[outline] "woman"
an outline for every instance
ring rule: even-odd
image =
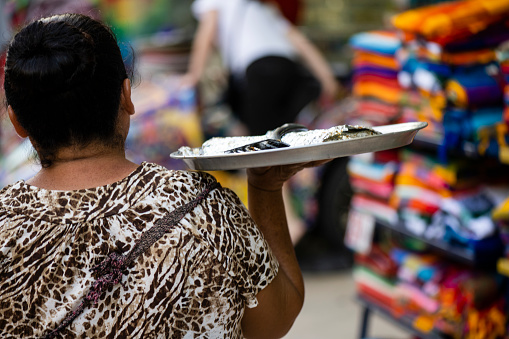
[[[321,96],[328,101],[333,100],[338,90],[338,84],[329,66],[316,47],[294,26],[280,14],[275,4],[269,1],[247,0],[194,0],[193,11],[199,22],[193,45],[188,74],[183,79],[183,85],[194,86],[198,82],[203,72],[209,55],[215,43],[219,49],[225,66],[230,73],[229,87],[227,97],[232,110],[247,127],[251,135],[260,135],[285,123],[294,121],[298,114],[307,104]],[[306,67],[300,65],[297,59],[302,59]]]
[[[29,24],[16,34],[9,46],[5,70],[5,90],[9,116],[18,134],[29,138],[43,167],[33,178],[5,187],[0,194],[0,337],[38,338],[44,336],[103,338],[164,338],[201,337],[205,338],[280,337],[289,330],[303,303],[304,286],[288,233],[281,193],[283,182],[303,167],[313,163],[248,170],[249,212],[230,189],[214,187],[215,178],[200,172],[171,171],[151,163],[134,164],[125,158],[124,143],[128,132],[130,118],[135,112],[131,99],[131,86],[115,37],[105,25],[84,15],[65,14],[41,19]],[[191,211],[181,214],[163,236],[149,241],[137,240],[159,226],[168,213],[189,205]],[[135,249],[141,249],[139,256],[131,256]]]

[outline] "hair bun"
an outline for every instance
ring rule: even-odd
[[[96,64],[93,39],[87,34],[64,22],[38,21],[27,27],[31,32],[25,36],[25,41],[18,42],[25,45],[16,49],[18,62],[17,83],[27,89],[31,89],[33,93],[40,92],[46,93],[56,91],[65,91],[83,85],[89,85],[90,81],[93,76]]]

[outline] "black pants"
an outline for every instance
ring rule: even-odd
[[[244,79],[230,79],[229,101],[233,111],[248,128],[251,135],[260,135],[285,123],[294,121],[300,111],[313,100],[317,99],[320,93],[320,84],[305,68],[293,61],[283,57],[269,56],[260,59],[252,63],[247,69]]]

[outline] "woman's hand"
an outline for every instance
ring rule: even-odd
[[[249,185],[262,191],[272,192],[280,190],[283,186],[284,182],[286,181],[302,169],[319,166],[331,161],[333,159],[323,160],[286,165],[282,165],[267,167],[251,168],[247,170],[248,180]]]

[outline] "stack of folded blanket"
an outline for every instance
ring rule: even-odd
[[[423,333],[441,333],[452,338],[503,338],[506,333],[506,321],[503,279],[494,273],[473,271],[469,268],[445,260],[437,255],[405,249],[394,242],[374,245],[369,253],[355,255],[356,263],[353,274],[358,294],[364,298],[384,308],[396,318],[404,318],[412,323],[413,327]]]
[[[398,120],[402,114],[401,103],[406,100],[406,93],[399,83],[397,78],[399,70],[399,66],[395,55],[401,44],[399,37],[393,32],[380,30],[358,33],[350,37],[349,44],[353,50],[352,69],[353,67],[352,90],[354,97],[354,111],[356,120],[363,124],[384,125]]]
[[[471,250],[478,260],[492,260],[502,254],[503,246],[497,227],[491,216],[492,210],[501,200],[501,196],[509,196],[509,189],[505,186],[499,186],[497,176],[500,178],[503,174],[488,170],[490,165],[471,162],[464,159],[457,159],[444,164],[432,157],[407,150],[400,153],[401,162],[395,180],[394,190],[391,196],[391,206],[398,210],[399,219],[403,226],[413,234],[423,239],[448,243],[455,246]]]
[[[378,153],[369,156],[353,157],[348,168],[355,194],[352,200],[352,210],[374,216],[375,220],[401,228],[426,243],[446,245],[471,254],[492,271],[498,257],[509,255],[509,183],[503,163],[509,164],[509,14],[509,0],[465,0],[446,2],[410,10],[394,16],[392,22],[396,31],[359,34],[350,39],[355,51],[353,94],[365,112],[374,113],[372,103],[394,106],[400,114],[393,122],[426,121],[430,125],[418,134],[418,138],[431,140],[438,144],[437,149],[421,149],[416,141],[412,147],[396,150],[390,160]],[[469,267],[462,267],[425,252],[416,252],[405,247],[376,243],[370,253],[356,254],[357,267],[354,274],[359,292],[390,308],[394,316],[408,316],[414,320],[414,326],[422,331],[437,330],[456,338],[502,338],[507,334],[506,301],[501,290],[503,286],[499,276],[494,273],[480,273]],[[367,123],[377,122],[365,114]]]
[[[389,201],[394,189],[394,178],[397,168],[397,152],[391,151],[379,152],[372,157],[368,156],[355,156],[351,158],[348,164],[348,169],[351,185],[355,193],[351,201],[351,208],[361,213],[367,213],[374,216],[378,220],[380,220],[390,224],[394,224],[398,222],[397,210],[389,204]]]
[[[398,68],[399,68],[394,55],[401,45],[399,38],[393,33],[382,31],[373,31],[354,35],[350,40],[350,44],[354,50],[353,67],[353,94],[359,97],[367,97],[374,98],[389,104],[397,104],[401,102],[404,93],[397,80]]]
[[[498,47],[509,39],[509,0],[470,0],[449,2],[408,11],[395,16],[392,21],[396,28],[414,38],[403,45],[399,54],[402,68],[399,78],[403,86],[416,88],[431,99],[430,103],[437,117],[442,116],[444,134],[442,144],[445,150],[463,150],[466,143],[474,143],[478,153],[499,156],[500,148],[506,144],[507,132],[496,126],[503,122],[504,102],[504,90],[507,78],[504,74],[507,68],[497,55]],[[501,160],[506,160],[502,154]]]
[[[376,245],[371,248],[370,253],[364,254],[355,254],[355,264],[353,272],[353,276],[358,294],[363,297],[368,299],[372,302],[385,307],[390,311],[395,310],[394,306],[395,298],[395,289],[397,281],[397,273],[398,267],[396,263],[392,260],[386,250]]]
[[[504,173],[491,170],[499,165],[449,157],[450,149],[459,152],[465,149],[467,142],[484,155],[503,155],[500,149],[507,135],[507,128],[503,120],[503,86],[506,79],[494,51],[509,35],[509,29],[502,14],[509,14],[509,0],[493,0],[488,3],[484,1],[460,1],[444,3],[408,11],[395,16],[392,23],[404,34],[395,35],[384,32],[371,32],[354,36],[351,41],[357,55],[354,59],[354,96],[360,99],[395,104],[403,109],[400,121],[423,120],[433,123],[431,127],[441,125],[441,143],[436,156],[426,156],[404,150],[394,157],[390,168],[394,169],[390,176],[380,175],[388,166],[375,155],[367,162],[353,159],[349,171],[355,193],[351,208],[373,215],[379,220],[394,224],[401,222],[415,235],[450,242],[479,252],[486,247],[499,249],[496,228],[489,215],[492,208],[498,203],[487,191],[491,191],[490,181],[504,182]],[[384,96],[391,90],[381,93],[361,90],[365,84],[387,84],[397,76],[397,99]],[[469,204],[483,201],[482,209]]]

